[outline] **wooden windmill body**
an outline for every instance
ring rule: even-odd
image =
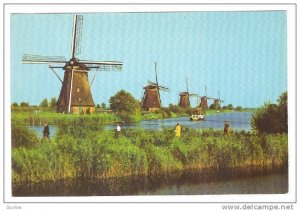
[[[157,73],[156,66],[156,62],[155,65],[155,71],[156,81],[155,83],[148,81],[148,85],[144,87],[143,86],[144,92],[142,100],[142,109],[146,111],[153,112],[161,108],[161,101],[160,94],[160,90],[167,91],[168,91],[168,88],[161,86],[158,83]]]
[[[203,111],[207,110],[209,108],[208,104],[208,100],[210,99],[214,99],[215,98],[207,97],[207,93],[206,86],[205,87],[205,96],[203,96],[199,99],[202,100],[200,102],[200,106]]]
[[[188,92],[182,92],[179,94],[179,98],[180,97],[178,106],[182,108],[186,108],[190,107],[190,97]]]
[[[88,76],[88,72],[93,69],[97,71],[100,70],[121,70],[122,66],[122,62],[112,61],[94,61],[80,60],[74,56],[79,54],[81,50],[80,46],[81,44],[82,31],[83,17],[79,15],[74,16],[73,28],[72,45],[71,54],[71,58],[68,62],[64,57],[48,56],[24,55],[22,61],[23,63],[32,64],[48,64],[50,69],[51,69],[62,83],[60,94],[58,100],[56,104],[58,112],[67,113],[84,113],[91,112],[91,113],[95,111],[95,105],[90,88],[93,82],[94,78],[91,83],[89,83]],[[63,81],[55,71],[56,68],[64,70],[64,76]]]
[[[186,77],[186,91],[184,92],[179,93],[179,101],[178,106],[185,109],[190,107],[191,106],[190,101],[190,97],[198,97],[198,95],[197,94],[193,94],[189,93],[188,83],[188,79]]]
[[[218,109],[217,110],[221,109],[221,103],[224,102],[224,101],[220,99],[220,93],[218,90],[218,98],[215,98],[214,101],[213,105],[214,103],[214,108]]]

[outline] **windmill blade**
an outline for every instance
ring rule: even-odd
[[[188,78],[186,78],[186,82],[187,90],[187,94],[189,92],[188,87]]]
[[[157,85],[157,84],[148,80],[148,82],[147,80],[148,84],[153,85]]]
[[[22,63],[25,64],[43,64],[64,63],[64,64],[67,63],[65,57],[61,56],[46,56],[36,55],[24,54],[22,58]]]
[[[71,58],[73,58],[81,52],[81,46],[82,34],[83,16],[81,15],[75,15],[74,17],[73,28],[72,45],[71,54]]]
[[[98,65],[96,64],[103,65],[115,65],[122,66],[123,64],[122,62],[116,61],[97,61],[83,60],[79,60],[78,63],[85,64],[91,64]]]
[[[86,65],[88,69],[92,69],[96,71],[121,71],[122,69],[122,67],[114,65],[95,65],[90,64]]]
[[[95,61],[79,60],[79,62],[77,63],[84,64],[90,69],[93,69],[101,71],[121,71],[123,63],[122,62],[114,61]]]
[[[199,95],[197,94],[189,94],[189,96],[194,97],[199,97]]]
[[[161,86],[158,86],[159,90],[167,92],[171,91],[169,89],[169,88]]]

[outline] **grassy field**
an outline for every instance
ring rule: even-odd
[[[37,138],[34,133],[23,127],[13,126],[12,131],[13,148],[12,153],[12,175],[14,183],[49,181],[71,178],[80,179],[80,178],[91,179],[112,178],[137,175],[146,175],[169,174],[173,172],[194,170],[193,171],[209,170],[212,175],[228,171],[249,171],[253,172],[267,169],[287,167],[288,157],[288,142],[287,134],[277,135],[259,135],[242,131],[233,133],[229,136],[224,136],[222,131],[212,130],[197,130],[186,128],[182,131],[182,137],[178,138],[174,137],[174,131],[169,129],[162,131],[127,130],[117,138],[114,137],[114,131],[107,131],[100,125],[86,125],[76,126],[62,125],[53,140],[41,139]]]

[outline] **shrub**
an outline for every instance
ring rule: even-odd
[[[260,133],[287,133],[288,131],[287,107],[287,92],[284,92],[280,97],[278,100],[278,105],[276,104],[266,104],[262,107],[258,109],[257,110],[253,115],[251,120],[251,124],[252,128],[256,130]]]
[[[13,148],[18,147],[32,147],[38,144],[39,142],[39,140],[34,132],[27,128],[28,127],[17,126],[13,124],[12,125],[12,146]]]

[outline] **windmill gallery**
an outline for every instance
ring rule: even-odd
[[[56,106],[58,112],[65,113],[93,113],[95,110],[95,105],[90,88],[95,78],[95,74],[90,84],[88,78],[88,72],[92,70],[97,71],[104,71],[108,70],[117,71],[121,71],[123,63],[118,61],[95,61],[83,60],[76,58],[81,52],[82,29],[83,23],[83,15],[74,15],[72,39],[71,56],[70,60],[68,61],[62,56],[47,56],[24,54],[22,60],[23,64],[48,64],[48,66],[53,72],[62,84],[60,94]],[[142,109],[146,111],[153,112],[161,108],[162,103],[161,102],[160,91],[169,91],[169,88],[159,85],[157,74],[157,62],[154,63],[155,69],[155,82],[148,81],[148,86],[143,87],[144,91],[142,102]],[[196,97],[197,99],[197,107],[200,106],[202,110],[206,110],[208,106],[207,100],[210,99],[214,100],[214,105],[220,107],[220,96],[218,99],[205,96],[200,97],[198,94],[191,94],[188,90],[188,79],[186,79],[187,91],[179,93],[179,101],[178,106],[184,109],[190,107],[190,97]],[[54,69],[64,69],[64,76],[62,80]],[[201,99],[200,105],[198,100]]]

